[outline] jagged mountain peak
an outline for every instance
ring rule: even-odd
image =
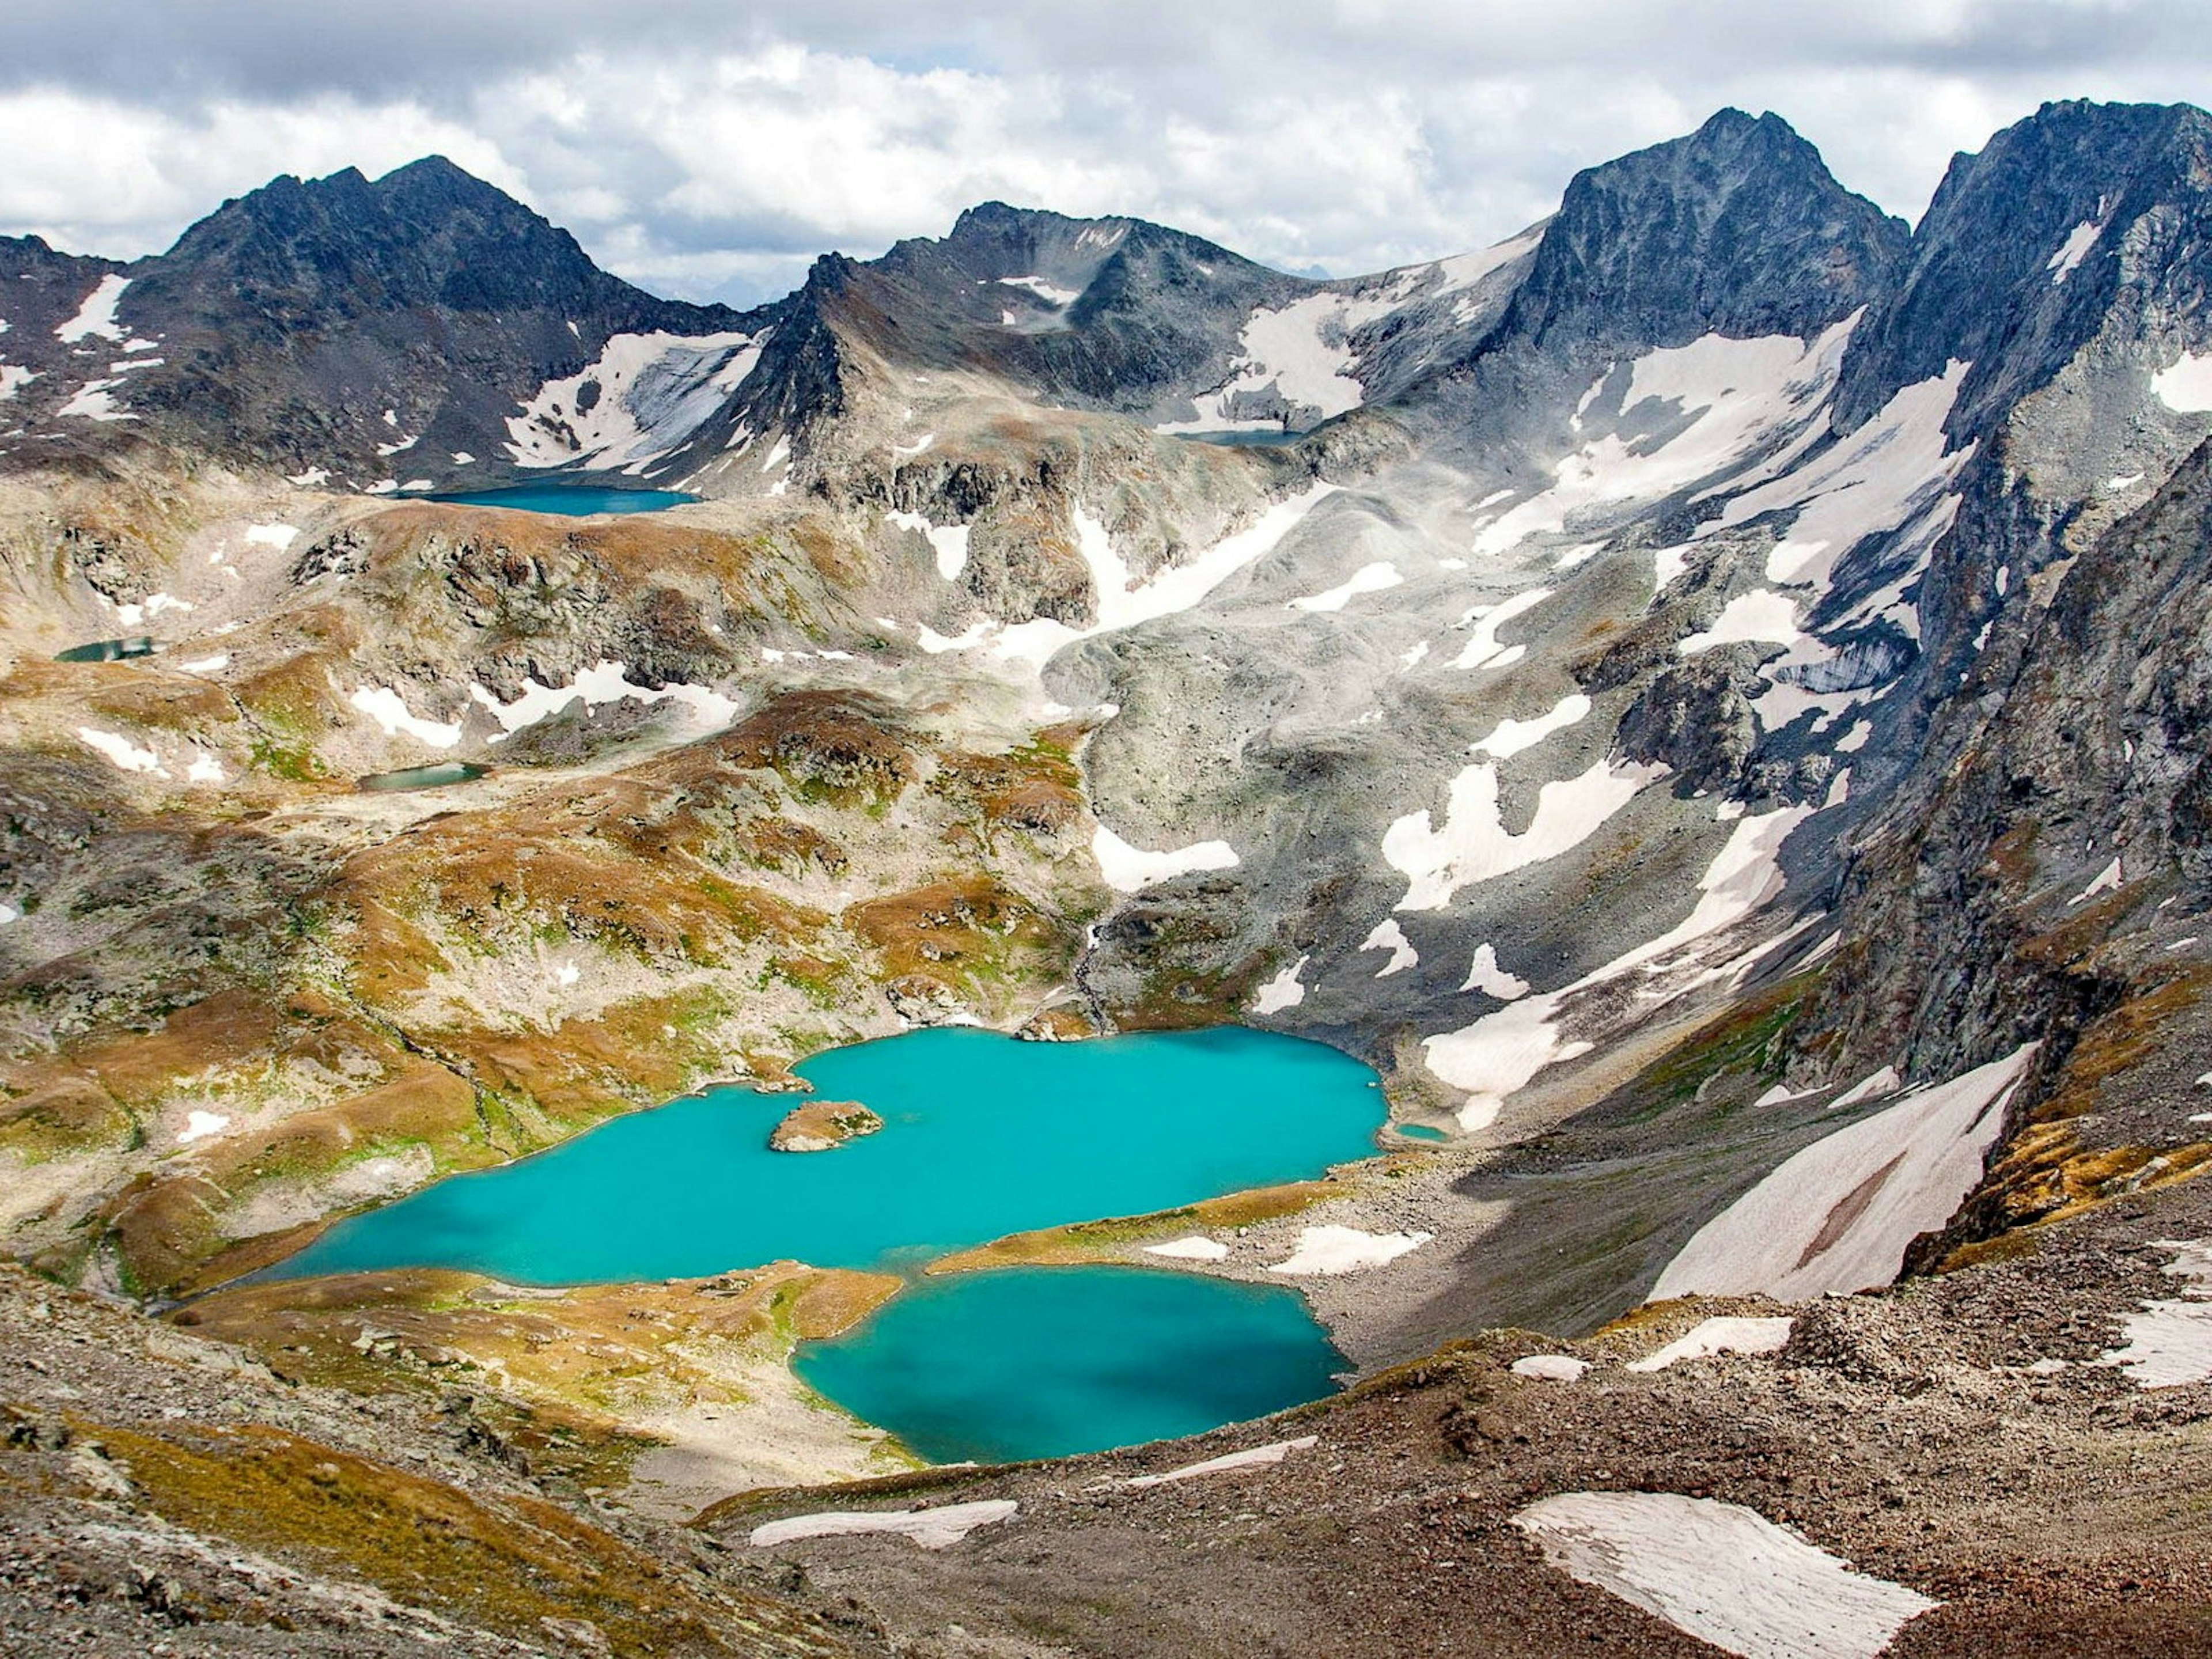
[[[2146,318],[2165,311],[2177,317],[2195,308],[2187,291],[2201,279],[2194,251],[2212,223],[2212,118],[2194,106],[2051,102],[1951,163],[1913,237],[1896,294],[1878,309],[1856,340],[1838,398],[1838,420],[1855,426],[1899,387],[1942,374],[1952,358],[1972,364],[1954,416],[1954,428],[1976,424],[2047,380],[2081,345],[2104,329],[2124,281],[2139,291],[2128,309]],[[2198,269],[2159,299],[2171,273]]]
[[[1571,181],[1508,322],[1537,338],[1589,338],[1641,344],[1679,344],[1707,331],[1737,337],[1815,332],[1880,294],[1903,257],[1909,234],[1904,224],[1838,184],[1814,148],[1779,117],[1726,108],[1692,133],[1586,170]]]

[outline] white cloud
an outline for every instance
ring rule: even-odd
[[[803,12],[698,0],[620,10],[574,0],[465,6],[396,0],[338,11],[252,0],[211,13],[150,0],[95,8],[18,0],[0,82],[0,229],[41,231],[65,246],[127,256],[158,248],[198,213],[279,172],[319,174],[350,163],[373,173],[435,149],[523,196],[621,273],[665,291],[746,298],[781,292],[825,248],[870,257],[898,236],[942,234],[959,209],[991,196],[1078,214],[1137,213],[1193,230],[1273,264],[1349,273],[1488,245],[1548,210],[1573,170],[1692,128],[1723,103],[1778,111],[1822,148],[1840,179],[1910,218],[1918,212],[1950,155],[2051,96],[2173,99],[2202,93],[2212,45],[2180,8],[2136,0],[1871,0],[1854,9],[1779,8],[1744,0],[1591,0],[1570,9],[1382,0],[1290,9],[1237,0],[1133,17],[1123,9],[993,0],[824,0]]]

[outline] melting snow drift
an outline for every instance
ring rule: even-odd
[[[893,1534],[907,1537],[924,1549],[943,1549],[960,1541],[973,1530],[1009,1520],[1019,1509],[1016,1500],[987,1500],[927,1510],[875,1512],[821,1512],[766,1523],[750,1533],[748,1540],[755,1548],[819,1536]]]
[[[1514,1522],[1536,1539],[1548,1562],[1579,1581],[1602,1589],[1700,1640],[1747,1659],[1875,1659],[1909,1620],[1939,1604],[1908,1588],[1853,1571],[1845,1562],[1743,1506],[1668,1493],[1586,1491],[1557,1495],[1520,1510]]]
[[[1696,1234],[1660,1276],[1650,1298],[1761,1292],[1788,1301],[1889,1284],[1901,1269],[1905,1249],[1917,1234],[1942,1227],[1983,1174],[1983,1156],[2002,1128],[2004,1107],[2036,1050],[2033,1043],[1941,1085],[1910,1094],[1896,1104],[1814,1142],[1791,1157]]]

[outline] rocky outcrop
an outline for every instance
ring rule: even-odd
[[[808,1100],[793,1108],[771,1131],[768,1143],[772,1151],[793,1153],[811,1153],[832,1151],[853,1139],[875,1133],[884,1127],[884,1119],[864,1105],[855,1102]]]

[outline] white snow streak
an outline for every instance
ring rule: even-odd
[[[1526,721],[1504,718],[1488,735],[1471,746],[1469,752],[1503,759],[1530,749],[1558,732],[1578,723],[1592,710],[1589,697],[1578,692],[1566,696],[1547,713]]]
[[[1229,1454],[1186,1466],[1160,1474],[1133,1477],[1126,1483],[1131,1488],[1143,1488],[1215,1474],[1280,1464],[1291,1451],[1310,1449],[1317,1443],[1317,1436],[1306,1436]]]
[[[1857,1104],[1895,1092],[1901,1086],[1902,1078],[1894,1066],[1885,1065],[1828,1103],[1828,1109],[1832,1110]]]
[[[1768,555],[1767,580],[1782,584],[1828,585],[1836,562],[1865,536],[1893,531],[1921,515],[1941,514],[1943,526],[1956,514],[1956,501],[1942,494],[1975,447],[1948,452],[1943,423],[1971,364],[1952,359],[1942,375],[1900,389],[1877,416],[1814,461],[1729,500],[1719,516],[1699,526],[1698,538],[1748,522],[1769,512],[1794,511],[1787,532]]]
[[[1525,1378],[1558,1382],[1576,1382],[1590,1369],[1590,1362],[1572,1356],[1553,1354],[1539,1354],[1523,1357],[1513,1362],[1510,1368],[1513,1374]]]
[[[1722,645],[1738,642],[1768,641],[1790,646],[1808,637],[1796,627],[1796,605],[1789,597],[1769,589],[1756,589],[1730,599],[1709,629],[1686,637],[1677,646],[1678,653],[1687,658]]]
[[[1762,1354],[1779,1352],[1788,1346],[1793,1322],[1789,1317],[1723,1316],[1705,1319],[1680,1338],[1626,1366],[1631,1371],[1656,1372],[1686,1361],[1725,1353]]]
[[[2174,1251],[2177,1257],[2164,1271],[2185,1281],[2178,1299],[2149,1301],[2125,1322],[2126,1346],[2107,1352],[2099,1363],[2120,1366],[2142,1389],[2159,1389],[2212,1380],[2212,1242],[2160,1240],[2156,1247]]]
[[[1302,1229],[1297,1247],[1291,1256],[1266,1268],[1269,1273],[1284,1276],[1338,1276],[1385,1265],[1431,1241],[1433,1234],[1425,1231],[1396,1231],[1378,1235],[1347,1226],[1327,1225]]]
[[[373,719],[390,738],[404,731],[431,747],[443,749],[453,747],[460,738],[461,726],[424,720],[411,714],[396,690],[364,686],[356,690],[349,700],[352,707]]]
[[[1419,956],[1395,917],[1386,919],[1373,928],[1360,946],[1362,951],[1388,949],[1392,953],[1387,963],[1374,976],[1378,979],[1386,978],[1418,965]]]
[[[112,274],[102,276],[74,315],[54,330],[57,339],[73,343],[94,335],[121,343],[125,335],[116,317],[117,303],[130,283],[129,278]]]
[[[1354,596],[1390,589],[1401,584],[1405,579],[1392,562],[1377,561],[1363,567],[1339,586],[1324,592],[1289,601],[1285,608],[1311,612],[1340,612]]]
[[[79,727],[76,733],[82,741],[104,756],[124,772],[167,775],[161,767],[157,753],[149,748],[140,748],[121,735],[88,727]]]
[[[1504,668],[1525,655],[1525,647],[1502,647],[1496,636],[1498,628],[1551,597],[1553,590],[1540,587],[1525,591],[1494,606],[1477,607],[1462,619],[1475,624],[1473,634],[1452,666],[1462,669],[1481,667]]]
[[[752,1529],[748,1540],[754,1548],[819,1536],[890,1534],[905,1536],[924,1549],[942,1549],[956,1544],[977,1528],[1006,1522],[1019,1510],[1017,1500],[1001,1499],[951,1504],[927,1510],[871,1512],[822,1512],[769,1522]]]
[[[1815,809],[1799,807],[1741,818],[1700,881],[1699,901],[1681,924],[1558,991],[1528,997],[1461,1029],[1422,1039],[1428,1068],[1442,1081],[1470,1092],[1458,1115],[1462,1127],[1473,1133],[1494,1122],[1505,1101],[1547,1066],[1589,1053],[1589,1042],[1563,1039],[1557,1023],[1565,1003],[1577,994],[1640,968],[1654,976],[1689,964],[1688,957],[1669,962],[1670,955],[1733,927],[1759,911],[1784,890],[1778,853],[1789,836]],[[1646,993],[1647,1001],[1660,1002],[1700,981],[1692,978],[1668,990]]]
[[[888,520],[899,526],[924,535],[933,547],[940,576],[947,581],[957,580],[963,571],[968,557],[970,527],[964,525],[936,526],[921,514],[901,510],[892,510],[885,514]]]
[[[229,1126],[232,1119],[226,1115],[198,1109],[188,1112],[186,1126],[177,1136],[178,1145],[186,1145],[203,1138],[220,1133]]]
[[[1095,830],[1091,849],[1109,885],[1117,891],[1129,894],[1188,873],[1236,867],[1240,861],[1236,852],[1225,841],[1212,840],[1158,853],[1134,847],[1102,823]]]
[[[1410,878],[1407,894],[1394,908],[1403,911],[1443,909],[1460,887],[1480,883],[1560,855],[1584,842],[1638,792],[1668,769],[1662,763],[1619,763],[1601,760],[1577,777],[1546,783],[1540,791],[1536,810],[1527,830],[1516,836],[1504,829],[1498,805],[1498,780],[1494,764],[1480,763],[1462,770],[1450,787],[1444,825],[1436,829],[1426,808],[1395,820],[1385,833],[1381,848],[1387,863]]]
[[[1226,1245],[1201,1235],[1194,1235],[1159,1244],[1144,1247],[1144,1253],[1175,1260],[1218,1261],[1224,1259],[1230,1252]]]
[[[1582,1582],[1603,1589],[1702,1641],[1745,1659],[1875,1659],[1909,1620],[1940,1604],[1905,1587],[1850,1571],[1848,1564],[1743,1506],[1657,1492],[1586,1492],[1559,1494],[1521,1510],[1514,1522],[1536,1539],[1548,1563]]]
[[[697,733],[726,727],[738,712],[739,704],[708,687],[675,682],[657,689],[628,682],[625,663],[604,659],[580,672],[568,687],[546,687],[532,678],[525,678],[523,691],[514,701],[503,703],[481,684],[470,685],[471,698],[489,711],[503,729],[493,744],[556,713],[580,697],[588,708],[630,698],[649,704],[673,699],[690,710],[685,726]]]
[[[1827,1135],[1791,1157],[1696,1234],[1660,1276],[1650,1299],[1699,1293],[1718,1295],[1761,1292],[1787,1301],[1886,1285],[1894,1280],[1912,1238],[1943,1225],[1983,1174],[1983,1156],[2003,1127],[2004,1107],[2036,1050],[2031,1044],[1941,1085],[1913,1092],[1887,1109]]]
[[[587,459],[597,468],[623,468],[635,472],[679,447],[725,404],[757,364],[765,337],[733,332],[690,337],[655,332],[611,336],[597,362],[573,376],[547,382],[518,415],[508,418],[507,449],[518,466],[543,469]],[[597,386],[596,400],[583,408],[585,386]]]
[[[1480,991],[1504,1002],[1512,1002],[1526,995],[1531,988],[1529,982],[1504,969],[1498,962],[1493,945],[1486,941],[1475,950],[1468,975],[1460,988],[1463,991]]]
[[[1784,335],[1740,341],[1711,334],[1684,347],[1656,349],[1637,360],[1619,411],[1624,417],[1648,401],[1673,404],[1696,417],[1671,440],[1650,449],[1615,434],[1587,444],[1559,463],[1553,486],[1510,510],[1477,533],[1473,550],[1484,557],[1507,553],[1531,535],[1563,531],[1579,514],[1628,501],[1658,500],[1723,471],[1811,422],[1834,381],[1844,345],[1858,317],[1856,313],[1809,343]]]
[[[2064,283],[2067,277],[2079,264],[2098,240],[2103,228],[2094,221],[2085,221],[2075,226],[2046,264],[2045,269],[2052,272],[2051,280],[2054,285]]]
[[[1295,963],[1280,969],[1274,977],[1260,988],[1250,1005],[1250,1012],[1261,1015],[1276,1012],[1303,1004],[1308,993],[1300,981],[1300,977],[1310,960],[1309,956],[1301,955]]]
[[[2212,352],[2202,356],[2185,351],[2174,365],[2153,375],[2151,382],[2153,391],[2170,409],[2181,413],[2212,413]]]

